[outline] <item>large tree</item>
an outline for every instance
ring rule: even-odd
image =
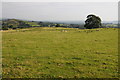
[[[101,27],[101,19],[99,17],[92,14],[87,16],[87,21],[86,19],[84,27],[88,29],[97,28]]]

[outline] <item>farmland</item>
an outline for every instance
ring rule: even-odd
[[[33,28],[19,29],[14,30],[10,30],[2,31],[2,56],[3,78],[117,78],[118,76],[118,29],[116,28],[109,28],[89,29],[83,29],[71,28],[51,27],[37,27]]]

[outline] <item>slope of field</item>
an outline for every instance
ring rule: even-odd
[[[3,78],[59,78],[109,78],[113,78],[118,77],[118,29],[111,28],[97,29],[93,29],[89,30],[85,29],[62,28],[58,27],[59,28],[54,28],[43,27],[39,28],[33,28],[23,29],[13,30],[3,31],[2,36],[3,34],[2,42],[3,42],[2,46],[3,52],[2,50],[3,74]]]

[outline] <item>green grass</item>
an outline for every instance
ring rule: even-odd
[[[117,78],[118,76],[118,29],[111,28],[89,29],[91,30],[83,29],[63,28],[54,28],[43,27],[39,28],[31,28],[25,29],[13,30],[3,31],[2,36],[3,34],[2,42],[3,44],[2,49],[3,78],[59,78],[110,78]]]

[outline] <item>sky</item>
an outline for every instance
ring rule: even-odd
[[[119,2],[119,0],[0,0],[3,2]]]
[[[44,21],[81,21],[79,20],[83,21],[86,20],[86,16],[90,14],[95,14],[95,15],[100,17],[102,20],[103,21],[117,21],[118,19],[118,2],[13,2],[15,1],[11,2],[3,1],[2,4],[2,18],[8,18],[23,19],[27,20]]]

